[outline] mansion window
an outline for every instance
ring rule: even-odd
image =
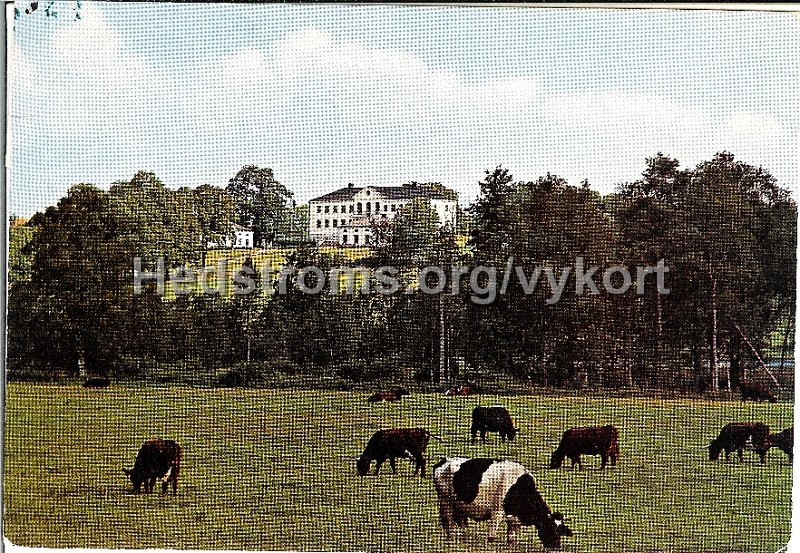
[[[343,244],[347,244],[348,242],[348,237],[345,233],[345,235],[343,235],[342,242]]]
[[[316,209],[317,213],[321,213],[322,209],[322,207],[318,205]]]
[[[334,219],[332,223],[333,223],[333,227],[337,227],[338,225],[338,220]]]
[[[359,237],[358,235],[354,235],[353,239],[353,243],[355,244],[359,244]]]
[[[329,226],[330,221],[326,219],[324,222],[324,224],[325,228],[329,228],[330,224]]]
[[[329,213],[330,209],[330,206],[325,205],[327,206],[324,207],[324,211],[326,214]]]
[[[316,223],[317,228],[321,228],[322,226],[322,222],[321,220],[317,220]]]
[[[351,204],[349,207],[349,212],[352,213],[354,212],[354,206]]]
[[[333,213],[338,213],[338,206],[334,205],[333,208]]]

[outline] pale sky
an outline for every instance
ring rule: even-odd
[[[301,203],[352,182],[358,185],[397,185],[409,181],[439,181],[459,191],[463,205],[475,199],[484,170],[502,163],[518,180],[532,180],[550,171],[577,185],[585,178],[603,194],[641,175],[647,158],[662,150],[689,168],[724,149],[753,165],[766,167],[785,187],[797,186],[800,18],[790,13],[515,7],[474,7],[83,3],[80,20],[74,20],[74,2],[56,3],[59,18],[46,18],[40,11],[16,21],[10,39],[11,162],[8,212],[27,216],[57,202],[73,183],[89,182],[106,189],[111,182],[130,178],[138,170],[154,171],[168,186],[224,185],[244,165],[269,166]]]

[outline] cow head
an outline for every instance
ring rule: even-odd
[[[572,536],[573,532],[566,524],[564,516],[559,512],[554,512],[546,515],[545,519],[537,526],[537,532],[540,539],[545,547],[551,549],[557,549],[561,547],[561,536]]]
[[[366,476],[369,471],[371,460],[368,456],[362,456],[357,459],[356,463],[359,476]]]
[[[564,453],[561,452],[559,448],[555,451],[554,451],[551,457],[550,466],[551,469],[556,469],[560,468],[562,464],[565,457]]]
[[[123,469],[123,472],[130,478],[133,488],[134,492],[139,492],[143,483],[144,483],[145,479],[139,472],[134,469]]]
[[[718,439],[715,439],[707,446],[709,454],[709,460],[716,461],[719,457],[722,449],[722,445]]]

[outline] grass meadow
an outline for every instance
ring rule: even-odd
[[[776,551],[790,539],[792,469],[785,454],[774,448],[765,467],[748,451],[744,463],[709,462],[703,446],[729,421],[763,421],[776,431],[792,425],[792,405],[682,400],[528,396],[451,398],[429,394],[412,395],[395,404],[367,404],[365,393],[276,390],[241,390],[135,386],[88,390],[75,386],[11,383],[7,384],[4,465],[5,536],[17,545],[57,547],[158,548],[360,551],[507,551],[505,544],[485,544],[486,523],[471,523],[462,541],[447,544],[439,525],[436,495],[431,479],[413,478],[411,462],[399,460],[397,477],[386,464],[378,477],[358,478],[354,461],[375,429],[423,425],[446,442],[431,441],[428,450],[429,467],[444,455],[491,456],[520,461],[533,472],[548,504],[568,515],[575,536],[564,540],[566,551],[583,552],[690,552]],[[121,469],[132,465],[141,442],[152,437],[174,438],[185,448],[178,496],[134,495]],[[584,471],[545,468],[562,432],[570,426],[613,423],[620,429],[621,459],[617,467],[599,471],[599,457],[586,457]],[[508,408],[522,432],[515,442],[502,444],[495,433],[486,445],[469,444],[470,412],[477,405],[502,404]],[[542,551],[534,528],[525,528],[516,551]]]

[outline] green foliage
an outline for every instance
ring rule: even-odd
[[[211,385],[238,363],[261,364],[285,360],[301,372],[296,375],[281,374],[281,386],[310,377],[349,386],[353,380],[392,379],[415,373],[447,378],[448,367],[463,359],[469,371],[520,378],[542,386],[706,390],[719,382],[734,387],[747,370],[757,367],[748,341],[779,364],[780,384],[788,388],[794,329],[797,206],[767,171],[745,164],[724,152],[692,169],[680,169],[679,162],[660,153],[648,160],[641,179],[621,185],[617,192],[602,198],[584,182],[576,188],[552,173],[529,182],[516,181],[503,166],[486,172],[479,198],[459,220],[470,229],[469,245],[461,248],[452,229],[442,229],[429,201],[420,197],[402,208],[392,223],[374,227],[378,244],[372,248],[316,248],[304,243],[307,206],[296,207],[268,168],[243,167],[225,190],[208,185],[172,190],[151,173],[139,172],[128,182],[115,183],[107,193],[88,184],[77,185],[56,205],[34,216],[26,227],[11,227],[8,362],[13,377],[46,373],[58,377],[76,373],[81,358],[90,372],[183,380]],[[207,296],[195,289],[187,296],[161,298],[152,284],[134,296],[131,275],[133,257],[142,256],[145,270],[155,270],[155,260],[163,254],[171,266],[210,264],[229,257],[228,278],[244,263],[253,269],[256,293]],[[318,295],[302,292],[295,273],[282,281],[286,293],[262,293],[259,273],[266,263],[273,271],[286,264],[298,271],[314,265],[328,275],[333,267],[396,266],[403,289],[390,295],[360,293],[361,277],[350,291],[342,284],[332,291],[328,281]],[[477,305],[464,277],[456,296],[450,274],[442,295],[422,294],[417,281],[421,267],[490,266],[501,272],[511,258],[515,271],[507,290],[488,305]],[[578,257],[586,267],[600,267],[594,281],[610,266],[625,266],[635,280],[625,295],[575,293],[575,273]],[[207,241],[222,241],[235,222],[257,225],[274,242],[287,238],[292,248],[204,251]],[[518,270],[528,279],[537,267],[552,268],[557,279],[565,266],[573,269],[557,302],[543,273],[533,291],[522,289]],[[656,264],[661,259],[668,268],[669,295],[658,294],[654,276],[637,283],[636,267]],[[279,291],[282,282],[273,275],[267,292]],[[446,192],[435,183],[408,183]],[[313,288],[316,277],[310,273],[305,284]],[[634,293],[641,283],[645,294]]]
[[[34,235],[34,228],[30,226],[11,225],[9,229],[8,262],[8,284],[11,286],[20,281],[30,281],[31,261],[31,255],[29,250],[22,251]]]
[[[235,202],[239,223],[244,227],[252,229],[254,233],[254,239],[257,244],[267,244],[291,241],[298,231],[298,224],[291,192],[284,186],[275,180],[271,169],[249,165],[242,168],[228,183],[227,190]]]

